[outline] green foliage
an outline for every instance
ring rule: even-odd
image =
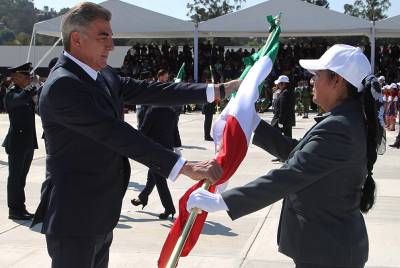
[[[322,6],[326,8],[329,8],[329,4],[328,0],[302,0],[304,1],[315,5]]]
[[[370,20],[371,21],[375,21],[380,20],[387,17],[386,12],[391,5],[390,0],[355,0],[353,4],[344,4],[344,13],[347,14],[358,17]]]
[[[193,0],[192,2],[188,2],[186,6],[189,10],[187,14],[192,20],[192,21],[197,22],[204,21],[239,10],[241,8],[241,4],[247,0],[232,0],[234,1],[226,0]]]
[[[4,45],[13,45],[18,44],[25,45],[29,44],[33,27],[33,25],[37,22],[53,18],[65,13],[70,9],[66,8],[62,9],[58,12],[53,9],[48,10],[48,7],[44,7],[44,10],[36,9],[34,6],[33,0],[0,0],[0,20],[4,25],[5,29],[9,31],[2,34],[6,36],[0,41]],[[12,32],[14,38],[10,40],[11,34],[8,32]]]
[[[31,35],[28,34],[24,32],[21,32],[17,34],[16,39],[17,43],[21,45],[29,45],[30,43]]]
[[[0,45],[8,45],[13,43],[16,37],[15,36],[14,32],[6,28],[7,29],[4,29],[0,30]]]

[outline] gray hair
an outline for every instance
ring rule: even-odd
[[[70,39],[72,32],[81,32],[87,28],[92,22],[99,19],[107,21],[111,21],[111,12],[100,5],[89,2],[85,2],[79,4],[75,6],[64,16],[61,28],[63,44],[65,50],[70,51],[71,42]]]

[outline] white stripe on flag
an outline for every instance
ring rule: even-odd
[[[251,135],[254,130],[255,111],[255,103],[259,96],[258,87],[265,79],[272,70],[273,62],[267,55],[258,60],[250,70],[246,77],[244,79],[235,97],[232,97],[228,104],[222,112],[213,127],[213,137],[217,147],[220,147],[221,143],[227,115],[231,115],[235,117],[239,123],[246,137],[248,144],[250,140]]]

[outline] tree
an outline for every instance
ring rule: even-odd
[[[322,6],[326,8],[329,8],[329,4],[328,0],[302,0],[304,1],[315,5]]]
[[[15,39],[16,38],[14,32],[6,28],[7,29],[0,30],[0,45],[8,45],[12,43]]]
[[[193,3],[187,3],[186,7],[189,9],[187,15],[195,22],[205,21],[222,15],[227,14],[240,9],[242,4],[247,0],[232,0],[234,1],[226,0],[193,0]]]
[[[353,4],[344,4],[344,13],[347,14],[358,17],[370,20],[371,21],[375,21],[380,20],[387,17],[386,12],[391,5],[390,0],[355,0]]]

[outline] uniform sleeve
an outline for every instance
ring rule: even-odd
[[[223,198],[229,209],[228,214],[233,220],[261,209],[281,199],[287,195],[299,191],[326,176],[330,173],[345,167],[351,164],[349,160],[352,153],[352,137],[342,124],[336,122],[332,122],[321,128],[312,131],[312,136],[302,149],[298,151],[279,169],[272,170],[267,174],[258,178],[244,186],[227,191],[222,194]]]
[[[255,133],[253,140],[253,144],[263,149],[269,153],[283,161],[288,158],[289,154],[298,143],[298,141],[294,139],[289,138],[281,134],[279,130],[273,127],[263,120],[261,120],[254,133]]]

